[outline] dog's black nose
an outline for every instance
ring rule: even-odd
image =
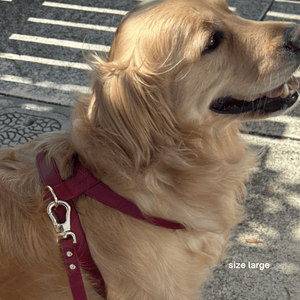
[[[294,25],[296,26],[289,27],[284,30],[284,48],[288,50],[289,51],[296,52],[300,52],[300,25]]]

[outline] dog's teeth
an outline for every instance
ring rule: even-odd
[[[292,89],[296,91],[299,87],[299,84],[297,78],[295,76],[291,76],[287,82],[287,86],[288,85],[290,89]]]
[[[289,96],[293,95],[296,91],[297,90],[290,90],[289,92]]]
[[[281,97],[281,96],[284,92],[284,85],[282,85],[270,91],[265,94],[267,97],[272,98]]]
[[[286,82],[284,85],[282,94],[280,96],[281,98],[285,98],[289,95],[290,91],[288,86]]]

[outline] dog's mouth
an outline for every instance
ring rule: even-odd
[[[299,88],[299,84],[296,78],[292,75],[286,82],[274,89],[260,96],[252,101],[234,98],[229,96],[229,97],[220,98],[214,101],[210,106],[210,110],[216,113],[223,114],[240,114],[249,112],[263,114],[268,114],[280,111],[284,111],[292,106],[296,103],[298,98],[298,94],[297,89]]]

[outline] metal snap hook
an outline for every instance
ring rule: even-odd
[[[65,201],[59,200],[56,197],[55,201],[51,202],[48,206],[47,208],[47,212],[54,226],[59,238],[67,238],[68,235],[72,236],[73,240],[73,243],[77,243],[75,234],[72,231],[71,233],[70,216],[71,208],[69,204]],[[60,205],[63,205],[66,209],[66,218],[65,222],[61,223],[58,222],[52,212],[52,208],[55,206],[56,207]]]

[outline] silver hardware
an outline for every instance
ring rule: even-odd
[[[74,254],[70,251],[66,251],[68,252],[66,253],[68,257],[72,257],[73,255]]]
[[[72,270],[75,270],[76,268],[77,267],[73,264],[72,264],[68,267]]]
[[[48,185],[44,187],[47,188],[50,190],[50,191],[54,199],[55,203],[55,207],[57,208],[59,206],[58,199],[51,186]]]
[[[70,205],[66,202],[61,200],[58,200],[54,192],[53,191],[53,195],[55,195],[56,200],[52,202],[48,205],[47,210],[49,216],[52,221],[59,238],[67,238],[67,236],[72,236],[74,245],[76,243],[77,243],[75,234],[71,232],[70,219],[70,215],[71,209]],[[66,219],[64,223],[58,223],[55,217],[52,212],[52,208],[55,206],[56,207],[60,205],[63,205],[66,209]]]

